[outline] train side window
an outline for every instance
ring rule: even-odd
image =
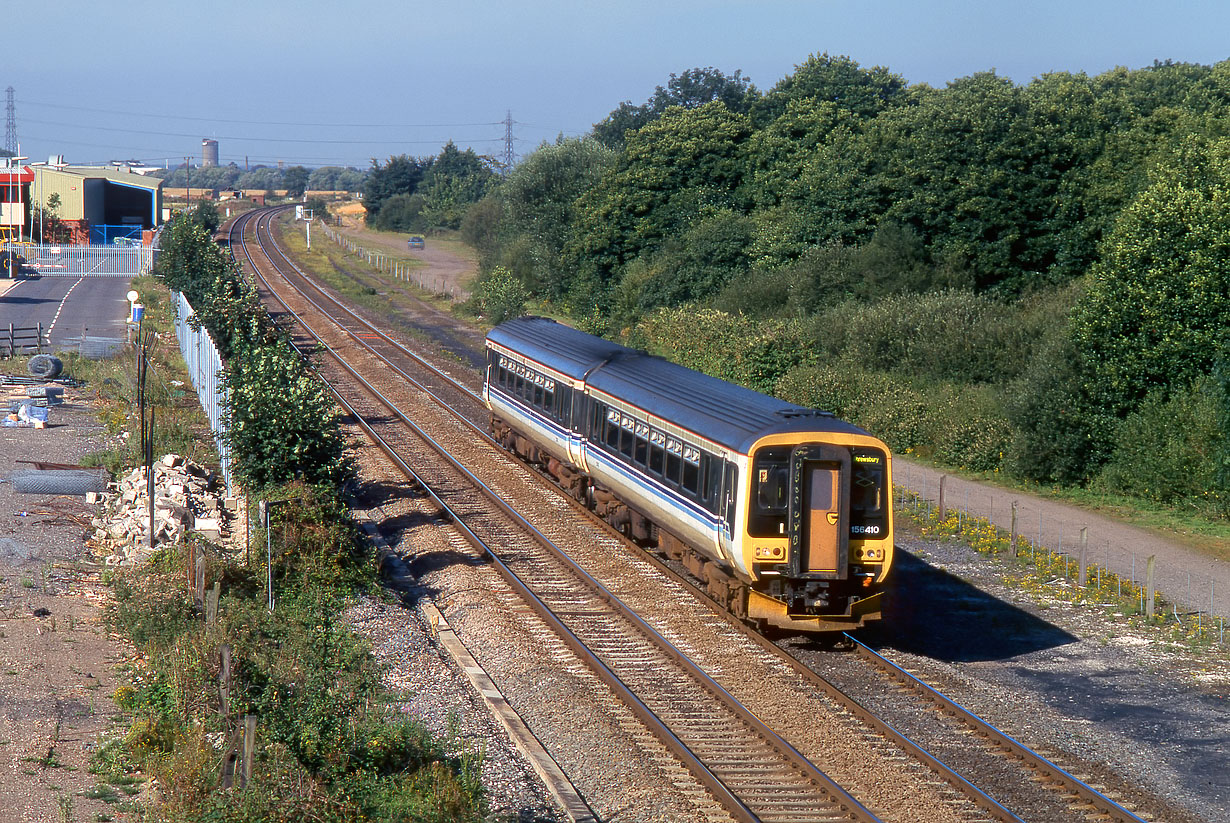
[[[558,383],[556,388],[555,397],[557,419],[566,427],[571,428],[573,418],[571,413],[572,409],[572,392],[571,387],[562,383]]]
[[[678,486],[680,482],[680,476],[683,461],[680,456],[668,451],[666,455],[666,469],[665,478],[670,485]]]
[[[643,437],[637,436],[635,440],[635,450],[633,456],[634,462],[643,467],[647,465],[648,457],[648,441]]]
[[[524,393],[524,381],[522,375],[517,375],[515,379],[514,394],[519,397],[522,397]]]
[[[663,475],[664,463],[664,454],[663,447],[656,443],[650,443],[648,469],[650,473],[660,477]]]
[[[618,421],[619,417],[618,411],[613,409],[608,409],[605,422],[606,428],[605,440],[606,444],[613,451],[618,451],[620,429]]]
[[[554,392],[544,386],[543,395],[543,409],[553,418],[558,417],[556,408]]]
[[[636,437],[634,433],[630,428],[621,428],[621,437],[620,450],[623,455],[630,459],[633,457]]]
[[[542,386],[536,383],[532,389],[532,401],[533,405],[539,408],[545,408],[544,395],[544,390]]]
[[[699,474],[699,465],[686,460],[683,463],[682,486],[684,490],[694,497],[699,498],[700,489]]]

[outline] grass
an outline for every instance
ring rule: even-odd
[[[297,264],[316,279],[356,304],[385,319],[401,333],[411,338],[427,340],[425,333],[401,320],[398,314],[389,308],[412,308],[415,302],[426,302],[439,310],[450,313],[453,305],[451,298],[421,288],[412,282],[398,280],[368,265],[365,260],[348,253],[323,236],[308,252],[304,233],[294,228],[294,224],[289,215],[283,218],[283,230],[279,236],[279,242],[295,259]],[[414,265],[423,265],[421,261],[413,260]],[[395,259],[402,260],[396,255],[390,255]]]

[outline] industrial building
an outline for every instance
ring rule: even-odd
[[[53,158],[50,162],[22,166],[17,172],[19,182],[14,186],[5,185],[5,169],[0,169],[0,192],[4,192],[4,225],[29,226],[26,220],[27,213],[33,218],[34,234],[38,234],[40,205],[45,208],[57,198],[56,215],[70,235],[61,239],[75,244],[110,243],[117,237],[142,238],[144,230],[157,228],[162,211],[162,180],[129,172],[121,166],[109,167],[75,166],[64,164],[60,158]],[[10,212],[15,222],[7,223]]]

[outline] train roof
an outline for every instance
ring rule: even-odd
[[[866,431],[822,411],[797,405],[697,372],[653,355],[598,338],[546,318],[530,316],[510,320],[492,329],[487,338],[601,391],[727,447],[745,453],[755,440],[774,432],[813,431],[867,435]]]

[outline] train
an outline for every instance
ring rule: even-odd
[[[522,316],[497,325],[487,334],[483,395],[493,439],[522,460],[544,471],[566,492],[638,544],[682,564],[720,605],[747,623],[788,632],[828,633],[853,630],[882,618],[884,585],[894,556],[891,452],[881,440],[828,412],[796,405],[692,370],[660,357],[588,334],[546,317]]]

